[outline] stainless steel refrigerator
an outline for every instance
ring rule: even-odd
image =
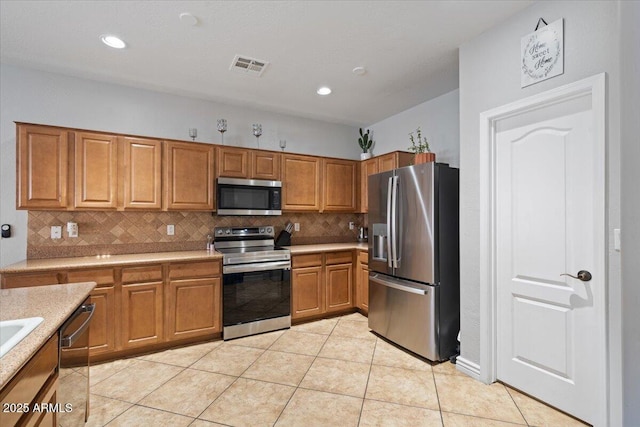
[[[460,312],[459,293],[459,170],[440,163],[424,163],[369,176],[368,186],[369,262],[369,326],[374,332],[403,347],[432,361],[442,361],[456,354]]]

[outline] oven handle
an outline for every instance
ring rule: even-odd
[[[223,267],[223,274],[243,273],[248,272],[254,272],[274,270],[282,269],[287,270],[291,269],[291,261],[278,261],[276,262],[268,262],[247,264],[237,265],[229,265]]]

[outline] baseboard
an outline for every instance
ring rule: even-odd
[[[480,366],[477,364],[466,359],[459,355],[456,360],[456,366],[457,370],[479,381],[480,381]]]

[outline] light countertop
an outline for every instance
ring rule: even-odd
[[[4,268],[0,269],[0,273],[14,273],[44,271],[50,270],[74,268],[104,267],[120,265],[132,265],[145,263],[173,262],[199,260],[213,260],[222,259],[222,254],[214,251],[198,250],[200,251],[183,251],[150,253],[115,255],[104,255],[81,257],[55,258],[25,260],[10,265]]]
[[[327,252],[343,250],[368,250],[368,246],[367,242],[352,242],[350,243],[337,243],[319,244],[299,245],[295,245],[287,247],[291,252],[292,255],[309,253],[322,252]]]
[[[40,348],[60,327],[63,323],[86,298],[96,285],[94,282],[29,287],[0,290],[0,320],[9,320],[33,317],[41,317],[45,319],[35,329],[0,359],[0,389],[4,386],[30,359]]]
[[[7,266],[0,269],[0,273],[19,273],[45,271],[75,268],[84,268],[118,266],[154,263],[206,260],[222,260],[222,254],[215,251],[198,250],[200,251],[184,251],[115,255],[105,255],[81,257],[56,258],[24,260]],[[336,243],[320,244],[298,245],[288,246],[292,255],[317,252],[325,252],[343,250],[368,250],[368,243],[351,242],[349,243]]]

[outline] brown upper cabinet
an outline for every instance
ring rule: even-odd
[[[241,178],[252,179],[275,180],[280,180],[280,168],[281,154],[268,151],[246,149],[233,147],[219,146],[216,152],[216,159],[217,165],[216,176]]]
[[[392,170],[396,168],[407,166],[413,163],[413,154],[405,152],[397,151],[372,158],[360,163],[360,207],[359,211],[362,213],[368,213],[368,176],[374,174]]]
[[[120,137],[119,168],[118,176],[122,178],[120,201],[124,210],[135,209],[160,210],[162,206],[161,200],[162,194],[161,174],[162,156],[162,142],[158,140],[127,137]]]
[[[323,159],[323,168],[324,186],[322,209],[324,211],[351,212],[356,212],[357,179],[356,175],[357,169],[357,162],[349,160],[332,159],[328,158]]]
[[[17,129],[17,209],[66,209],[67,203],[68,173],[68,144],[69,132],[63,129],[52,127],[18,124]]]
[[[74,208],[103,209],[117,209],[117,190],[118,184],[117,161],[117,137],[112,135],[96,133],[76,132],[74,146]]]
[[[250,155],[248,149],[219,146],[216,151],[217,168],[216,173],[217,176],[241,178],[249,178],[250,162]]]
[[[212,211],[214,207],[214,146],[210,144],[170,141],[166,141],[164,148],[164,176],[163,185],[164,189],[163,208],[167,210],[195,210]]]
[[[250,178],[255,179],[272,180],[281,181],[281,154],[275,152],[255,150],[251,150],[251,171]]]
[[[321,207],[321,176],[322,178],[321,158],[311,156],[288,154],[283,154],[282,159],[282,176],[283,196],[282,209],[290,211],[320,211]]]

